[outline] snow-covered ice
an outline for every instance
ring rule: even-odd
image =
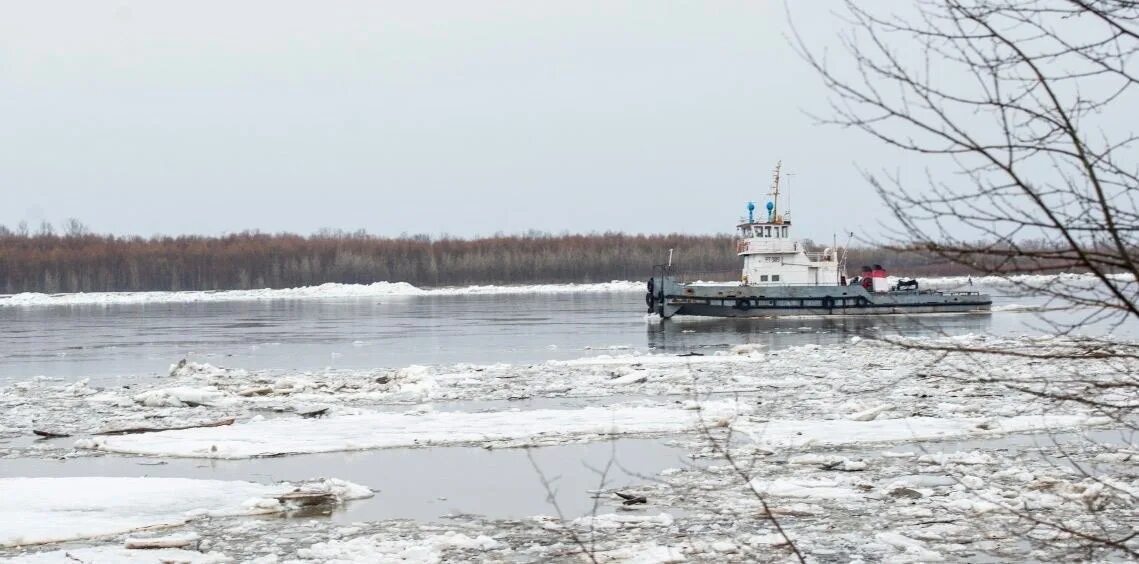
[[[560,410],[549,409],[474,413],[455,412],[401,413],[382,413],[370,412],[317,419],[267,419],[229,426],[81,439],[75,446],[109,452],[184,457],[219,458],[239,458],[399,447],[418,447],[510,441],[529,443],[548,438],[563,441],[584,440],[619,435],[687,432],[697,428],[699,420],[691,410],[664,406],[616,406]],[[711,424],[722,424],[742,409],[735,402],[720,401],[707,403],[699,413]]]
[[[830,420],[778,420],[753,422],[743,419],[732,424],[732,428],[748,436],[755,444],[769,448],[815,446],[843,446],[864,443],[886,443],[935,440],[1032,431],[1073,429],[1110,423],[1110,420],[1084,415],[1028,415],[1002,418],[949,418],[915,417],[866,421]]]
[[[221,553],[213,552],[202,553],[198,551],[178,549],[161,549],[135,550],[110,546],[73,548],[19,555],[6,560],[10,564],[195,564],[228,564],[233,560]]]
[[[579,284],[499,285],[433,288],[423,289],[404,282],[378,282],[370,284],[352,284],[328,283],[317,286],[280,289],[205,291],[100,292],[60,294],[28,293],[0,295],[0,307],[67,305],[117,305],[216,302],[371,298],[421,296],[548,294],[603,293],[644,291],[644,282],[613,281],[605,283]]]
[[[1058,406],[1010,391],[1010,387],[1071,389],[1085,397],[1118,402],[1111,394],[1139,363],[1125,359],[1106,364],[1076,357],[1040,363],[1031,355],[1069,351],[1069,339],[962,337],[910,340],[913,346],[999,347],[1027,353],[984,365],[986,378],[959,383],[980,368],[968,356],[902,348],[871,340],[825,346],[807,345],[770,351],[700,356],[631,353],[529,364],[410,366],[394,369],[298,371],[227,368],[190,362],[173,366],[169,376],[131,385],[130,389],[93,387],[86,380],[72,383],[36,379],[0,388],[0,434],[29,434],[36,428],[83,438],[82,446],[156,453],[153,436],[83,437],[130,427],[162,428],[237,418],[233,428],[163,432],[162,437],[177,437],[182,453],[191,437],[202,437],[195,449],[225,446],[208,441],[215,437],[236,437],[255,442],[250,431],[285,429],[296,439],[269,449],[290,452],[303,437],[320,444],[320,433],[328,433],[325,450],[437,444],[441,439],[449,444],[520,440],[538,433],[542,443],[581,440],[614,421],[622,433],[671,433],[682,427],[674,417],[667,426],[655,426],[655,418],[732,396],[764,420],[740,419],[736,428],[769,443],[818,445],[860,442],[963,437],[1098,425],[1087,408],[1076,402]],[[623,402],[644,411],[634,422],[596,406]],[[26,447],[27,454],[57,451],[75,442],[50,441]],[[368,418],[376,418],[363,432],[345,426]],[[325,418],[303,419],[297,415],[322,410]],[[543,411],[553,398],[560,400],[557,410]],[[559,435],[554,431],[563,421],[573,424]],[[256,452],[252,443],[233,452]],[[392,410],[421,412],[418,416],[403,415]],[[498,413],[467,413],[490,408]]]
[[[345,541],[334,540],[315,544],[308,548],[299,550],[298,557],[326,562],[367,564],[377,562],[409,562],[432,563],[443,561],[443,551],[458,549],[473,560],[477,560],[482,552],[502,547],[501,543],[485,535],[479,535],[473,538],[461,533],[449,532],[417,539],[392,539],[379,535],[368,537],[359,537]]]
[[[308,484],[279,484],[267,485],[250,482],[172,478],[77,477],[73,478],[0,478],[0,547],[31,545],[100,537],[144,529],[178,525],[199,517],[219,517],[280,512],[290,508],[273,497],[301,488],[305,491],[326,492],[344,500],[371,496],[371,491],[361,486],[337,480],[325,480]]]

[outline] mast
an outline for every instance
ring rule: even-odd
[[[778,201],[780,178],[781,161],[778,161],[773,174],[773,180],[771,192],[773,206],[770,212],[771,217],[770,220],[773,221],[777,217],[778,211]]]

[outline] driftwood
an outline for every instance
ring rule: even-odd
[[[336,503],[337,499],[334,494],[327,492],[314,492],[294,491],[274,497],[281,503],[290,504],[301,507],[305,507],[332,504]]]
[[[57,431],[49,431],[41,429],[33,429],[32,432],[36,435],[43,438],[62,438],[71,436],[71,434]]]
[[[329,408],[327,407],[322,407],[324,408],[310,409],[302,411],[298,410],[296,413],[302,417],[307,418],[318,418],[327,415]]]
[[[646,504],[648,499],[644,496],[641,496],[633,494],[628,494],[620,492],[614,492],[617,496],[623,499],[623,505],[627,505]]]
[[[162,427],[147,427],[143,426],[133,427],[117,427],[105,428],[94,433],[94,435],[112,435],[135,434],[197,428],[228,426],[235,422],[235,417],[229,417],[221,419],[209,421],[205,421]]]

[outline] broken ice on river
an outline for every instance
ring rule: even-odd
[[[574,561],[585,546],[601,561],[645,562],[783,560],[790,556],[789,541],[812,561],[1048,560],[1078,543],[1054,527],[1025,527],[1025,514],[1081,531],[1135,529],[1136,449],[1126,429],[1100,406],[1134,401],[1118,390],[1134,373],[1134,360],[1038,359],[1040,351],[1076,351],[1078,337],[1047,337],[1031,330],[1037,304],[1027,297],[998,303],[992,316],[880,320],[711,320],[647,327],[635,312],[641,295],[614,286],[536,289],[512,295],[496,291],[415,292],[401,287],[329,288],[278,295],[222,296],[19,298],[27,307],[0,307],[0,321],[20,335],[0,350],[0,558],[20,562],[343,562],[471,560]],[[1023,351],[994,361],[940,350],[947,347]],[[1045,401],[1040,391],[1080,391],[1072,402]],[[1133,328],[1117,329],[1107,346],[1133,345]]]

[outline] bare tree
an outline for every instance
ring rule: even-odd
[[[939,172],[929,174],[922,188],[914,188],[899,175],[865,173],[900,223],[893,243],[896,248],[923,248],[982,274],[1000,274],[1078,270],[1093,274],[1100,283],[1090,288],[1059,284],[1025,289],[1044,292],[1064,302],[1093,307],[1099,314],[1139,316],[1135,280],[1139,270],[1133,257],[1139,226],[1136,193],[1139,186],[1139,159],[1129,117],[1138,99],[1135,87],[1139,74],[1133,54],[1139,49],[1139,4],[1130,1],[1030,0],[921,0],[906,14],[879,14],[851,0],[845,5],[851,28],[842,38],[851,65],[833,66],[798,37],[799,50],[833,93],[833,115],[823,121],[862,131],[886,145],[921,156]]]
[[[63,230],[66,237],[75,238],[82,237],[91,233],[90,230],[83,222],[76,218],[68,218],[65,222]]]
[[[832,60],[796,32],[794,44],[832,92],[832,108],[821,121],[857,130],[927,166],[922,183],[914,185],[903,173],[863,173],[898,221],[890,242],[893,249],[922,249],[979,273],[1002,278],[1005,285],[1045,297],[1069,314],[1045,318],[1049,332],[1066,338],[1039,343],[993,344],[970,348],[952,344],[899,343],[933,352],[939,377],[1002,386],[1008,392],[1058,408],[1074,406],[1109,418],[1119,430],[1131,430],[1119,451],[1135,451],[1136,408],[1139,404],[1139,345],[1106,337],[1068,337],[1095,323],[1104,329],[1102,335],[1124,323],[1139,321],[1139,268],[1135,254],[1139,232],[1139,164],[1133,114],[1139,98],[1139,3],[1128,0],[922,0],[906,5],[846,1],[842,16],[849,25],[841,37],[844,54]],[[1139,556],[1135,519],[1061,519],[1041,509],[1004,507],[1029,537],[1043,528],[1051,534],[1033,538],[1067,543],[1085,557]],[[1081,359],[1080,372],[1069,377],[1046,380],[994,375],[992,365],[1012,358],[1044,363]],[[1068,456],[1058,443],[1059,457],[1088,481],[1109,489],[1133,509],[1138,491]],[[1014,276],[1015,274],[1081,271],[1091,276],[1072,280]],[[1104,507],[1089,502],[1087,514],[1099,517]]]

